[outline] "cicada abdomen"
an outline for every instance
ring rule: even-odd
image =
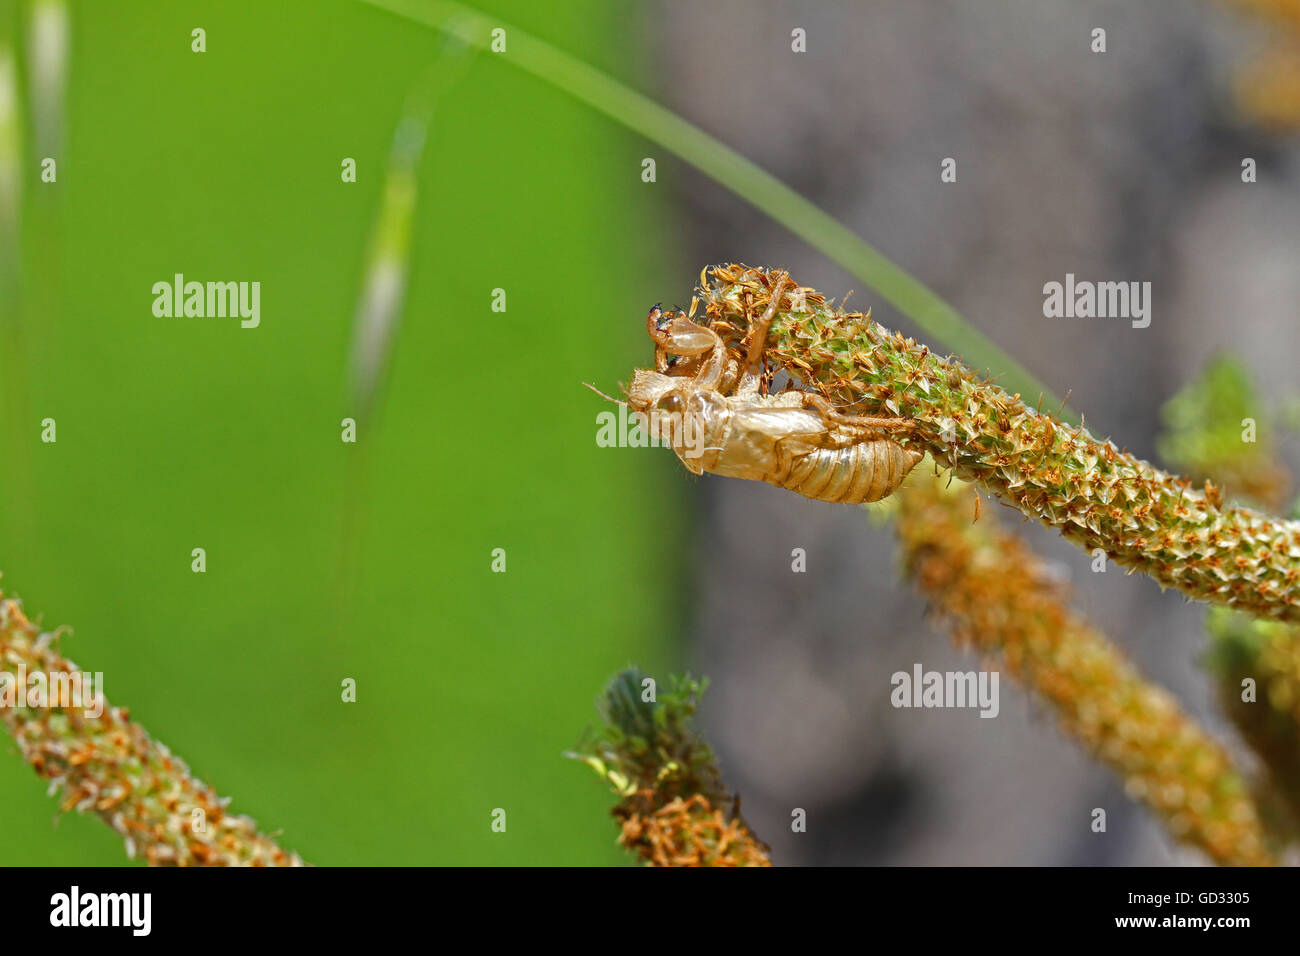
[[[923,456],[921,452],[903,446],[888,438],[861,441],[846,447],[799,449],[798,453],[782,456],[782,472],[767,478],[769,482],[813,499],[835,503],[857,504],[879,501],[897,489],[907,475]]]

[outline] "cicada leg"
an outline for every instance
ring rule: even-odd
[[[759,393],[763,378],[762,372],[763,358],[767,335],[780,303],[784,288],[789,278],[787,273],[781,272],[774,283],[768,307],[763,314],[753,325],[746,353],[745,369],[736,391],[737,395]]]
[[[806,393],[804,400],[805,406],[816,410],[829,422],[845,425],[859,427],[885,433],[913,431],[917,426],[917,422],[912,419],[897,417],[855,416],[842,414],[823,396],[813,393]]]

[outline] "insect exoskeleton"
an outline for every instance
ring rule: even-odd
[[[629,403],[640,416],[648,433],[669,443],[688,471],[767,482],[816,500],[852,504],[878,501],[893,492],[923,456],[921,452],[904,446],[873,427],[828,421],[824,409],[808,406],[811,396],[793,389],[769,396],[729,397],[673,377],[639,370],[629,390]]]
[[[914,422],[900,418],[871,418],[839,414],[822,396],[791,389],[772,395],[760,394],[763,340],[781,295],[779,282],[767,311],[756,325],[743,372],[714,330],[697,325],[681,313],[664,314],[656,305],[647,318],[647,328],[656,345],[656,371],[637,370],[628,391],[628,404],[651,436],[669,443],[689,471],[763,481],[817,500],[855,504],[880,500],[895,490],[923,455],[898,443],[889,435],[914,428]],[[674,355],[690,357],[681,368],[667,360]]]

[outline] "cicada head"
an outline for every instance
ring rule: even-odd
[[[635,369],[631,384],[627,387],[628,405],[634,413],[645,414],[657,408],[659,401],[670,392],[680,389],[683,383],[682,378],[645,369]]]

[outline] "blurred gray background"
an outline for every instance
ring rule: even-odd
[[[1154,460],[1160,406],[1220,348],[1238,351],[1274,400],[1295,390],[1300,269],[1300,144],[1252,127],[1237,115],[1231,95],[1231,71],[1263,49],[1269,29],[1213,3],[1024,2],[681,2],[647,6],[642,26],[661,86],[651,94],[797,189],[933,288],[1087,417],[1091,430]],[[974,711],[896,710],[889,705],[890,675],[920,662],[929,670],[968,670],[978,661],[958,651],[899,574],[893,534],[855,510],[817,503],[756,483],[682,474],[683,496],[694,510],[692,560],[680,569],[692,667],[712,680],[702,719],[750,819],[782,864],[1162,864],[1203,862],[1198,854],[1175,847],[1148,811],[1126,799],[1120,781],[1055,730],[1051,716],[1004,678],[1000,717],[982,721]],[[992,509],[1073,582],[1076,606],[1240,754],[1245,753],[1217,714],[1198,659],[1206,647],[1202,609],[1140,577],[1090,573],[1088,556],[1002,507]],[[664,166],[688,270],[677,293],[684,299],[700,265],[724,261],[790,267],[797,280],[837,299],[856,288],[853,305],[945,352],[855,280],[756,211],[684,165]],[[1152,323],[1144,330],[1110,319],[1044,319],[1042,286],[1071,272],[1080,278],[1152,282]],[[1107,29],[1108,53],[1089,51],[1092,28]],[[794,807],[808,810],[808,833],[789,832]],[[1093,807],[1107,808],[1108,833],[1090,832]],[[1258,160],[1258,183],[1241,183],[1241,159]],[[940,161],[957,159],[957,183],[940,183]],[[790,572],[794,547],[807,549],[808,572]],[[794,27],[807,30],[807,53],[790,52]]]

